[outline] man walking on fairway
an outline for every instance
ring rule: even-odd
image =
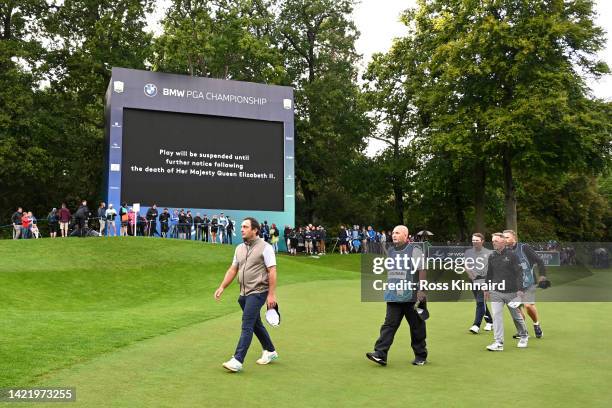
[[[260,315],[260,309],[265,303],[270,309],[276,305],[276,261],[273,247],[258,236],[260,225],[253,217],[246,217],[242,223],[241,228],[243,243],[237,246],[231,266],[227,271],[221,284],[214,294],[216,301],[220,300],[224,290],[238,274],[238,281],[240,285],[240,295],[238,301],[243,311],[241,335],[233,357],[222,366],[231,372],[238,372],[242,370],[244,360],[252,340],[253,334],[255,334],[263,347],[263,355],[255,362],[263,366],[277,359],[278,355],[267,331],[262,322]]]
[[[472,281],[479,284],[484,283],[484,279],[487,269],[488,258],[492,251],[483,246],[485,241],[484,235],[480,233],[474,233],[472,236],[472,248],[466,250],[464,257],[467,265],[469,259],[471,265],[474,265],[472,269],[466,269],[467,274]],[[473,324],[468,331],[478,335],[483,318],[485,321],[485,331],[491,331],[492,327],[492,318],[484,298],[484,292],[478,288],[472,291],[475,298],[476,304],[475,316]]]
[[[506,247],[506,242],[502,233],[495,233],[492,238],[494,250],[489,257],[487,272],[485,278],[485,283],[505,286],[496,290],[485,291],[485,298],[490,298],[492,310],[494,342],[486,347],[490,351],[503,351],[504,338],[503,305],[507,305],[519,335],[518,348],[526,348],[528,343],[528,335],[524,320],[518,308],[520,305],[523,294],[522,280],[522,272],[518,258],[514,252]]]
[[[523,274],[523,287],[525,287],[525,293],[523,299],[523,303],[528,315],[531,317],[534,327],[534,332],[537,338],[543,337],[543,332],[540,325],[538,314],[535,304],[536,286],[541,282],[547,280],[544,262],[540,256],[534,251],[532,247],[527,244],[519,242],[516,232],[512,230],[504,230],[503,234],[507,247],[514,251],[518,257]],[[534,267],[537,263],[539,276],[536,282]],[[512,337],[518,338],[518,333]]]
[[[410,327],[411,345],[416,357],[411,364],[420,366],[425,364],[427,359],[426,338],[426,324],[415,307],[415,300],[425,302],[425,292],[420,290],[416,291],[416,297],[413,290],[396,289],[385,291],[386,311],[386,316],[380,331],[380,335],[375,344],[374,351],[366,353],[367,358],[383,366],[387,366],[387,355],[401,322],[405,317]],[[388,250],[387,258],[405,257],[410,260],[401,266],[395,265],[389,272],[388,282],[398,283],[402,281],[411,282],[418,282],[426,279],[426,275],[423,254],[420,248],[408,243],[408,236],[409,232],[406,226],[401,225],[395,227],[392,233],[393,247]]]

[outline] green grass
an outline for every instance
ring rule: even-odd
[[[486,402],[496,406],[611,406],[612,398],[607,390],[612,379],[611,326],[607,323],[612,303],[561,303],[545,302],[538,304],[546,337],[531,340],[527,350],[516,349],[509,338],[512,331],[510,319],[506,313],[507,347],[503,353],[487,353],[483,347],[491,341],[491,334],[470,335],[466,332],[473,315],[472,303],[432,303],[428,331],[429,364],[424,367],[412,367],[409,333],[405,324],[399,331],[389,357],[389,367],[375,366],[362,356],[372,348],[384,316],[384,303],[360,303],[359,256],[334,256],[315,258],[279,256],[279,301],[284,319],[281,327],[270,331],[281,358],[270,366],[259,367],[254,362],[261,351],[256,339],[246,359],[244,372],[234,375],[226,373],[219,364],[231,356],[239,334],[240,316],[235,285],[228,289],[219,304],[211,298],[231,259],[232,248],[186,242],[128,238],[114,239],[0,241],[0,387],[61,385],[77,387],[77,402],[66,406],[102,407],[261,406],[402,406],[417,404],[432,406],[469,406]]]

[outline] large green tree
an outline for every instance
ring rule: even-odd
[[[145,16],[151,10],[152,0],[67,0],[63,2],[41,1],[12,2],[2,4],[3,32],[1,64],[5,67],[0,73],[1,89],[9,92],[2,98],[2,112],[8,116],[2,127],[0,154],[3,214],[9,213],[8,207],[21,205],[43,218],[50,208],[66,201],[73,207],[79,198],[98,199],[102,196],[104,107],[104,96],[113,66],[143,68],[150,53],[151,35],[145,32]]]
[[[318,220],[337,221],[348,216],[347,205],[353,198],[350,190],[351,180],[358,173],[352,165],[358,157],[369,129],[369,124],[365,115],[358,85],[356,64],[359,58],[355,50],[355,41],[358,34],[351,19],[354,3],[350,0],[335,1],[331,0],[283,0],[280,5],[280,12],[277,25],[282,37],[282,47],[290,80],[295,89],[296,117],[296,170],[298,193],[298,221],[311,222]],[[332,199],[336,207],[335,214],[324,211]]]
[[[286,82],[285,70],[279,47],[272,0],[215,0],[174,0],[162,21],[164,31],[155,41],[155,55],[152,66],[155,70],[199,76],[279,84]]]
[[[403,41],[396,43],[387,54],[374,54],[363,76],[364,81],[364,97],[370,112],[371,119],[376,125],[372,130],[370,137],[385,143],[385,147],[373,165],[378,166],[385,174],[384,181],[392,190],[395,215],[395,223],[404,224],[405,201],[408,191],[416,173],[417,162],[413,142],[418,131],[418,114],[415,104],[415,94],[418,90],[418,74],[413,48],[407,38]]]
[[[589,98],[584,75],[597,77],[608,71],[607,66],[598,60],[596,54],[604,44],[603,31],[594,24],[593,2],[588,0],[528,0],[440,1],[419,1],[419,8],[404,15],[406,23],[413,27],[413,39],[426,57],[421,65],[426,75],[420,107],[432,116],[427,131],[432,140],[446,146],[446,150],[455,152],[458,160],[488,157],[495,165],[500,164],[503,180],[506,227],[517,230],[517,215],[516,174],[535,174],[573,170],[597,172],[603,170],[610,161],[610,123],[598,101]],[[483,174],[476,178],[482,196]],[[492,166],[482,163],[475,168],[485,170]]]
[[[48,162],[50,158],[46,151],[33,142],[36,121],[32,114],[36,109],[36,98],[35,89],[40,78],[36,70],[37,64],[44,58],[45,52],[41,39],[37,33],[43,29],[43,21],[51,13],[45,1],[37,0],[28,1],[7,1],[0,3],[0,193],[0,214],[5,220],[19,203],[31,209],[40,197],[38,189],[42,176],[48,174],[49,170]]]

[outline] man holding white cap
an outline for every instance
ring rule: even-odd
[[[243,243],[237,246],[231,266],[227,271],[221,284],[214,294],[215,299],[219,301],[225,288],[230,284],[237,275],[240,286],[240,295],[238,302],[243,310],[241,335],[235,352],[232,358],[222,366],[231,372],[238,372],[242,370],[243,363],[251,343],[254,333],[262,345],[263,353],[257,364],[265,365],[277,359],[278,355],[267,331],[262,322],[260,315],[260,309],[266,303],[269,309],[276,308],[276,261],[273,247],[257,236],[261,226],[253,217],[246,217],[242,223],[241,228]]]

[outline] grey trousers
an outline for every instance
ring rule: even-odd
[[[517,292],[507,293],[492,291],[490,293],[491,307],[493,323],[494,340],[502,344],[504,343],[504,331],[503,310],[503,306],[517,299]],[[514,323],[521,338],[526,338],[528,335],[525,323],[523,317],[518,308],[514,308],[508,307]]]

